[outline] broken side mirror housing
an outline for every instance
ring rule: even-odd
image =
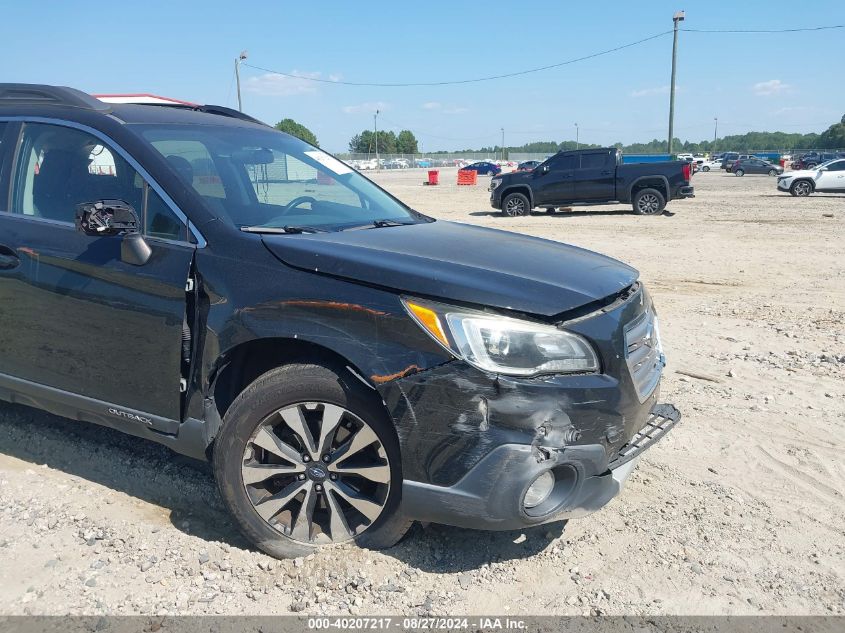
[[[140,222],[137,214],[132,206],[123,200],[100,200],[95,202],[78,204],[76,209],[75,222],[77,229],[89,236],[104,237],[122,236],[121,251],[121,260],[127,264],[139,266],[146,264],[152,254],[152,250],[140,232]]]

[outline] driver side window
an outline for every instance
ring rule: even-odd
[[[20,145],[14,182],[11,211],[18,214],[70,224],[74,222],[77,205],[105,199],[118,199],[127,202],[135,209],[144,226],[144,234],[153,237],[187,241],[187,228],[159,196],[127,161],[97,138],[81,130],[50,124],[26,123]]]
[[[550,164],[550,168],[557,171],[571,170],[576,168],[576,155],[564,155],[553,159]]]

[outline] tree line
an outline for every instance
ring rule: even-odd
[[[403,130],[396,134],[392,131],[380,131],[376,134],[373,130],[363,130],[362,132],[353,136],[349,143],[348,148],[351,153],[372,154],[376,153],[385,154],[415,154],[419,153],[418,141],[413,133],[408,130]]]
[[[740,151],[761,150],[820,149],[845,149],[845,114],[840,121],[821,133],[751,132],[739,135],[731,135],[716,139],[697,142],[673,140],[678,152],[691,153],[713,152],[723,150]],[[396,134],[392,131],[379,131],[377,137],[378,146],[376,150],[376,134],[371,130],[365,130],[353,136],[349,143],[349,151],[353,153],[374,154],[419,154],[418,140],[410,130],[403,130]],[[602,147],[598,145],[569,141],[535,141],[519,146],[505,147],[505,154],[512,152],[523,153],[551,154],[560,151]],[[646,143],[623,144],[619,142],[612,145],[630,154],[655,154],[668,153],[668,144],[666,140],[654,139]],[[319,147],[316,135],[303,125],[289,118],[276,123],[275,129],[288,133]],[[476,149],[469,148],[459,151],[470,153],[502,154],[501,146],[490,146]],[[456,153],[444,151],[429,152],[435,154]]]
[[[387,154],[419,154],[418,140],[410,130],[402,130],[397,134],[392,131],[381,131],[376,135],[372,130],[364,130],[359,134],[354,135],[349,143],[349,151],[353,153],[372,154],[376,153]],[[274,127],[278,130],[299,138],[315,146],[320,146],[315,134],[305,126],[292,119],[288,118],[277,123]]]
[[[746,151],[806,149],[845,149],[845,114],[840,121],[821,133],[751,132],[738,135],[731,135],[712,140],[705,140],[697,142],[685,141],[675,138],[673,144],[676,151],[686,153],[698,153],[722,151]],[[537,141],[518,146],[505,147],[505,152],[547,154],[579,148],[584,149],[602,147],[598,145],[583,143],[578,144],[574,141]],[[667,140],[654,139],[649,142],[626,144],[618,142],[612,145],[629,154],[661,154],[669,152]],[[499,145],[477,149],[466,149],[462,152],[486,153],[494,155],[500,154],[502,149]],[[444,151],[435,153],[453,153]]]

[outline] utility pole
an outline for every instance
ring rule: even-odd
[[[714,133],[713,150],[715,151],[717,139],[718,125],[718,117],[714,117],[715,126],[714,129]]]
[[[504,137],[504,128],[501,128],[502,137],[501,148],[501,158],[503,162],[505,159],[505,153],[504,144],[505,140]]]
[[[576,133],[576,150],[580,149],[579,128],[577,121],[574,125],[575,125]]]
[[[376,169],[380,172],[380,166],[378,144],[377,117],[379,113],[377,109],[374,115],[374,125],[375,145],[376,161],[377,165]]]
[[[240,81],[239,68],[242,61],[247,59],[247,51],[243,49],[235,61],[235,70],[237,89],[238,110],[242,112],[242,105],[241,92]]]
[[[678,37],[678,24],[685,19],[685,11],[678,11],[673,16],[673,39],[672,60],[671,73],[670,98],[668,152],[671,156],[673,152],[674,120],[675,86],[676,82],[676,61]]]

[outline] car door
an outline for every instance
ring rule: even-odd
[[[190,238],[185,216],[127,153],[98,132],[70,123],[27,122],[15,127],[17,148],[13,168],[7,170],[10,193],[0,203],[0,251],[6,256],[0,274],[0,377],[7,377],[67,397],[85,397],[89,407],[105,408],[112,414],[127,418],[127,413],[106,404],[152,415],[143,419],[144,423],[166,427],[181,417],[182,337],[186,314],[186,287],[196,246]],[[90,237],[76,230],[74,223],[75,205],[102,199],[122,199],[137,209],[152,256],[140,267],[121,261],[122,237]]]
[[[574,197],[574,176],[577,159],[577,155],[567,154],[561,154],[551,158],[532,172],[532,188],[535,206],[555,205],[571,201]]]
[[[615,154],[605,151],[583,153],[580,157],[580,168],[576,169],[574,180],[575,198],[579,200],[612,200],[615,196]]]
[[[845,190],[845,159],[832,162],[825,167],[827,168],[819,172],[815,179],[816,184],[815,189],[821,191],[840,191]]]

